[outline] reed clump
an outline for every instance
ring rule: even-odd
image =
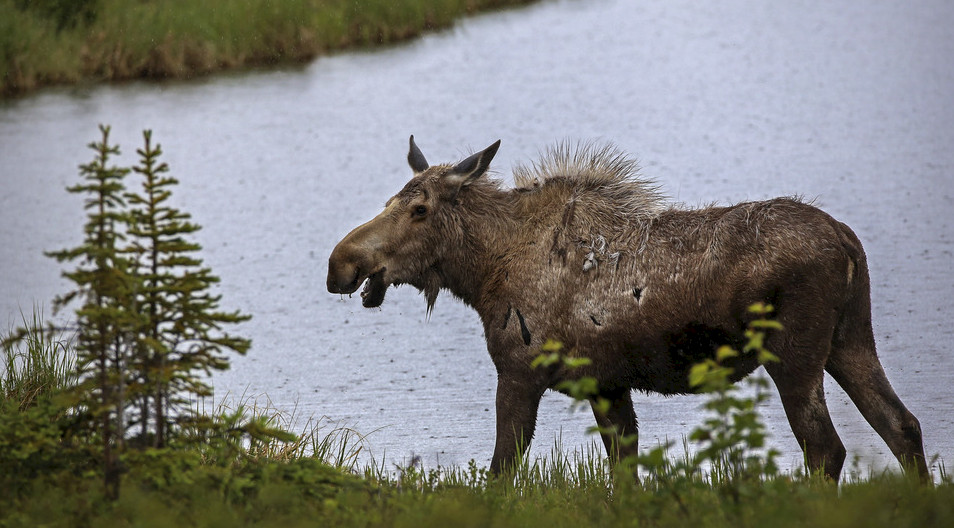
[[[447,27],[461,16],[481,10],[528,3],[533,0],[295,0],[217,0],[211,3],[183,0],[0,0],[0,96],[16,95],[47,85],[135,79],[188,78],[230,68],[301,62],[338,49],[391,43],[409,39],[429,30]]]

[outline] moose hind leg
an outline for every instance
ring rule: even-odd
[[[604,446],[612,466],[627,458],[638,454],[637,437],[638,427],[630,389],[626,388],[610,393],[602,393],[597,399],[590,401]]]
[[[929,477],[923,447],[921,428],[918,420],[903,404],[891,386],[874,351],[874,342],[872,337],[870,346],[854,348],[840,348],[836,345],[826,368],[835,380],[843,389],[869,423],[883,439],[904,469],[916,468],[921,479],[926,481]]]
[[[823,384],[824,375],[821,369],[809,375],[806,371],[792,372],[777,364],[767,368],[779,391],[780,397],[794,435],[803,451],[810,472],[824,471],[825,476],[834,481],[838,481],[846,455],[846,450],[835,429],[826,404]]]

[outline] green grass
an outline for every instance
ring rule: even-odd
[[[714,459],[707,471],[687,470],[691,454],[676,455],[667,449],[644,450],[638,483],[626,471],[610,472],[597,441],[569,453],[557,439],[548,457],[521,460],[512,476],[496,479],[474,461],[465,467],[433,468],[387,465],[383,460],[361,467],[356,460],[367,443],[359,433],[322,420],[311,421],[293,438],[248,435],[220,438],[208,443],[186,443],[162,449],[130,449],[123,457],[122,493],[115,502],[106,498],[95,451],[69,441],[70,419],[55,402],[59,390],[72,384],[70,344],[45,333],[39,315],[26,322],[25,339],[4,348],[0,409],[0,519],[0,526],[352,526],[369,527],[520,526],[553,528],[589,526],[716,527],[764,526],[783,527],[911,527],[954,526],[954,482],[940,464],[933,487],[897,473],[857,476],[838,486],[816,475],[748,472],[734,461]],[[257,422],[261,428],[289,428],[296,416],[243,397],[195,409],[220,418],[224,435]]]
[[[304,61],[333,50],[351,47],[384,44],[408,39],[428,30],[447,27],[462,15],[495,7],[528,3],[532,0],[221,0],[209,1],[179,0],[90,0],[97,14],[91,22],[78,18],[72,26],[63,27],[37,8],[23,10],[17,7],[23,0],[0,0],[0,97],[20,94],[48,85],[143,78],[187,78],[229,68]],[[39,4],[67,3],[76,0],[45,0]]]
[[[30,319],[22,315],[23,327],[18,331],[12,332],[2,340],[3,356],[0,365],[0,395],[4,404],[23,410],[35,405],[44,396],[54,393],[75,382],[74,371],[75,355],[72,350],[69,338],[64,338],[44,327],[42,311],[35,309]],[[7,343],[8,339],[16,337],[17,343]]]
[[[136,460],[128,459],[122,494],[116,502],[105,500],[99,480],[70,474],[36,479],[19,493],[0,498],[0,526],[404,526],[411,527],[482,526],[577,527],[583,526],[730,527],[750,526],[807,527],[881,526],[940,527],[954,524],[954,487],[949,481],[931,488],[892,473],[838,486],[816,478],[779,477],[741,487],[739,493],[730,493],[722,484],[701,480],[609,485],[597,482],[561,481],[545,473],[521,473],[512,481],[485,481],[479,469],[424,470],[408,468],[387,480],[361,478],[306,457],[280,462],[268,459],[255,459],[227,467],[200,463],[187,453],[146,453]]]

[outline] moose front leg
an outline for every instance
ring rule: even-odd
[[[616,466],[620,461],[638,454],[637,438],[638,430],[637,420],[634,409],[630,389],[626,388],[607,393],[603,393],[590,401],[601,437],[612,466]]]
[[[545,388],[537,386],[530,377],[505,376],[501,374],[498,378],[498,384],[496,396],[496,439],[495,448],[490,467],[491,473],[496,475],[513,469],[518,458],[528,448],[534,432],[539,403]]]

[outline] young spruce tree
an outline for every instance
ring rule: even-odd
[[[214,419],[196,419],[185,405],[191,396],[205,396],[212,392],[198,375],[228,368],[225,351],[246,352],[251,342],[224,332],[222,326],[247,320],[249,316],[219,310],[220,297],[208,291],[219,279],[195,256],[201,246],[185,238],[200,228],[189,221],[190,216],[166,204],[177,181],[167,175],[169,166],[158,161],[162,149],[152,144],[150,131],[144,131],[145,147],[137,151],[141,162],[131,170],[142,176],[142,193],[127,192],[123,181],[131,169],[109,165],[112,157],[120,154],[119,148],[109,144],[109,127],[100,125],[101,141],[89,144],[97,154],[91,163],[80,166],[81,184],[67,188],[70,193],[84,194],[87,217],[81,246],[47,254],[61,262],[77,262],[77,268],[63,273],[77,288],[53,301],[56,310],[74,302],[82,303],[76,311],[76,366],[79,382],[71,390],[70,406],[87,421],[80,429],[90,444],[100,446],[107,497],[118,498],[121,472],[120,456],[138,429],[136,446],[165,447],[180,429],[173,427],[178,420],[214,429],[218,424]],[[247,433],[244,424],[237,427]]]
[[[171,427],[176,420],[188,417],[189,396],[208,396],[212,389],[198,377],[199,370],[207,375],[212,371],[227,369],[229,364],[223,353],[229,350],[244,354],[250,346],[249,340],[229,335],[221,330],[224,325],[244,321],[250,318],[237,312],[224,312],[219,309],[220,296],[211,294],[210,288],[219,281],[197,256],[202,246],[185,238],[201,228],[190,221],[191,216],[169,205],[171,188],[179,182],[168,174],[169,165],[160,162],[161,146],[152,144],[151,130],[144,132],[144,147],[137,151],[141,161],[132,170],[142,176],[142,192],[124,194],[129,204],[129,253],[134,263],[134,272],[140,282],[138,304],[146,324],[140,329],[134,361],[139,391],[138,406],[140,438],[155,447],[165,447],[170,439]]]
[[[83,183],[68,188],[69,193],[86,194],[85,208],[88,213],[82,245],[47,254],[61,262],[77,262],[77,268],[62,274],[76,285],[76,290],[55,299],[54,307],[57,311],[76,299],[83,304],[77,309],[76,364],[80,381],[72,392],[76,408],[91,421],[88,427],[91,439],[102,448],[104,476],[107,496],[118,497],[120,470],[118,455],[123,448],[126,427],[124,413],[126,408],[127,366],[136,330],[143,324],[135,306],[136,279],[130,273],[130,263],[120,247],[128,219],[123,198],[123,180],[130,170],[110,165],[110,157],[119,154],[119,147],[109,145],[109,127],[100,126],[101,141],[88,145],[97,153],[93,161],[79,167]]]

